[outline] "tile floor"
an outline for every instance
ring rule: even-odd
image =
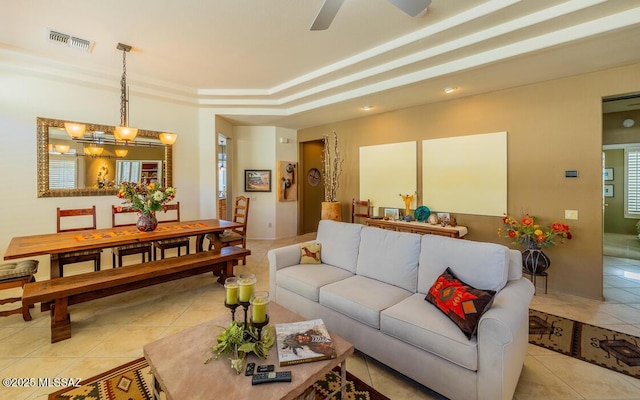
[[[223,306],[224,292],[220,285],[213,284],[209,273],[71,307],[73,338],[59,343],[50,344],[49,314],[32,311],[33,321],[25,323],[18,314],[0,319],[0,377],[89,377],[141,356],[143,344],[176,333],[227,311]],[[518,400],[540,399],[640,399],[640,379],[633,378],[535,346],[531,345],[514,398]],[[532,302],[533,308],[640,336],[640,261],[605,256],[605,301],[598,301],[557,293],[544,294],[540,289]],[[392,371],[362,354],[357,354],[348,360],[348,370],[392,399],[442,399],[442,397]],[[237,266],[236,273],[249,270],[258,275],[258,289],[268,289],[268,263],[266,254],[269,249],[309,239],[314,235],[271,241],[249,241],[253,255],[249,257],[247,266]],[[0,388],[0,400],[45,399],[54,388]]]

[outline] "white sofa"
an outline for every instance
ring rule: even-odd
[[[512,399],[522,368],[528,345],[528,308],[534,292],[533,284],[522,276],[521,253],[500,245],[438,236],[396,232],[354,224],[322,220],[319,225],[316,239],[321,245],[321,264],[300,264],[301,252],[299,244],[273,249],[268,254],[270,269],[270,293],[276,302],[309,319],[322,318],[329,329],[353,343],[355,348],[433,390],[451,399],[480,400]],[[481,316],[476,335],[469,339],[449,317],[424,298],[439,275],[449,267],[460,280],[475,288],[497,291],[492,306]]]

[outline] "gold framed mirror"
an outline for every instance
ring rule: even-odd
[[[113,133],[115,127],[111,126],[80,122],[73,122],[86,125],[86,133],[81,139],[74,139],[66,133],[64,125],[68,121],[37,117],[37,185],[38,197],[61,197],[115,195],[121,181],[150,182],[158,182],[164,187],[173,186],[172,165],[172,145],[161,144],[159,132],[140,129],[134,141],[130,143],[116,140]]]

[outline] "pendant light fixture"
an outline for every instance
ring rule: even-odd
[[[77,139],[81,138],[85,135],[86,129],[86,125],[77,123],[65,122],[64,125],[66,131],[68,135],[72,137]]]
[[[121,118],[120,125],[115,128],[114,135],[117,140],[122,140],[128,142],[134,140],[138,132],[138,128],[132,128],[128,126],[128,114],[129,108],[128,89],[126,83],[126,53],[130,51],[132,47],[126,44],[118,43],[117,49],[123,51],[123,72],[121,80],[121,95],[120,114]]]
[[[116,156],[121,158],[125,157],[128,153],[128,150],[124,149],[116,149],[115,152]]]
[[[165,132],[159,134],[159,138],[162,143],[166,145],[170,145],[174,144],[177,138],[177,134],[173,133]]]

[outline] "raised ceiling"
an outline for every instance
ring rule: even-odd
[[[0,34],[0,67],[25,69],[35,73],[117,88],[122,68],[122,56],[115,46],[120,42],[134,46],[126,61],[131,96],[156,96],[209,108],[237,124],[282,126],[295,129],[505,88],[640,62],[640,1],[561,0],[434,0],[424,16],[411,18],[386,0],[346,0],[327,31],[308,30],[324,0],[182,0],[111,0],[3,1]],[[45,35],[47,28],[95,42],[91,52],[83,52],[50,42]],[[459,89],[447,97],[441,89],[452,86]],[[374,108],[367,114],[360,108],[366,104]]]

